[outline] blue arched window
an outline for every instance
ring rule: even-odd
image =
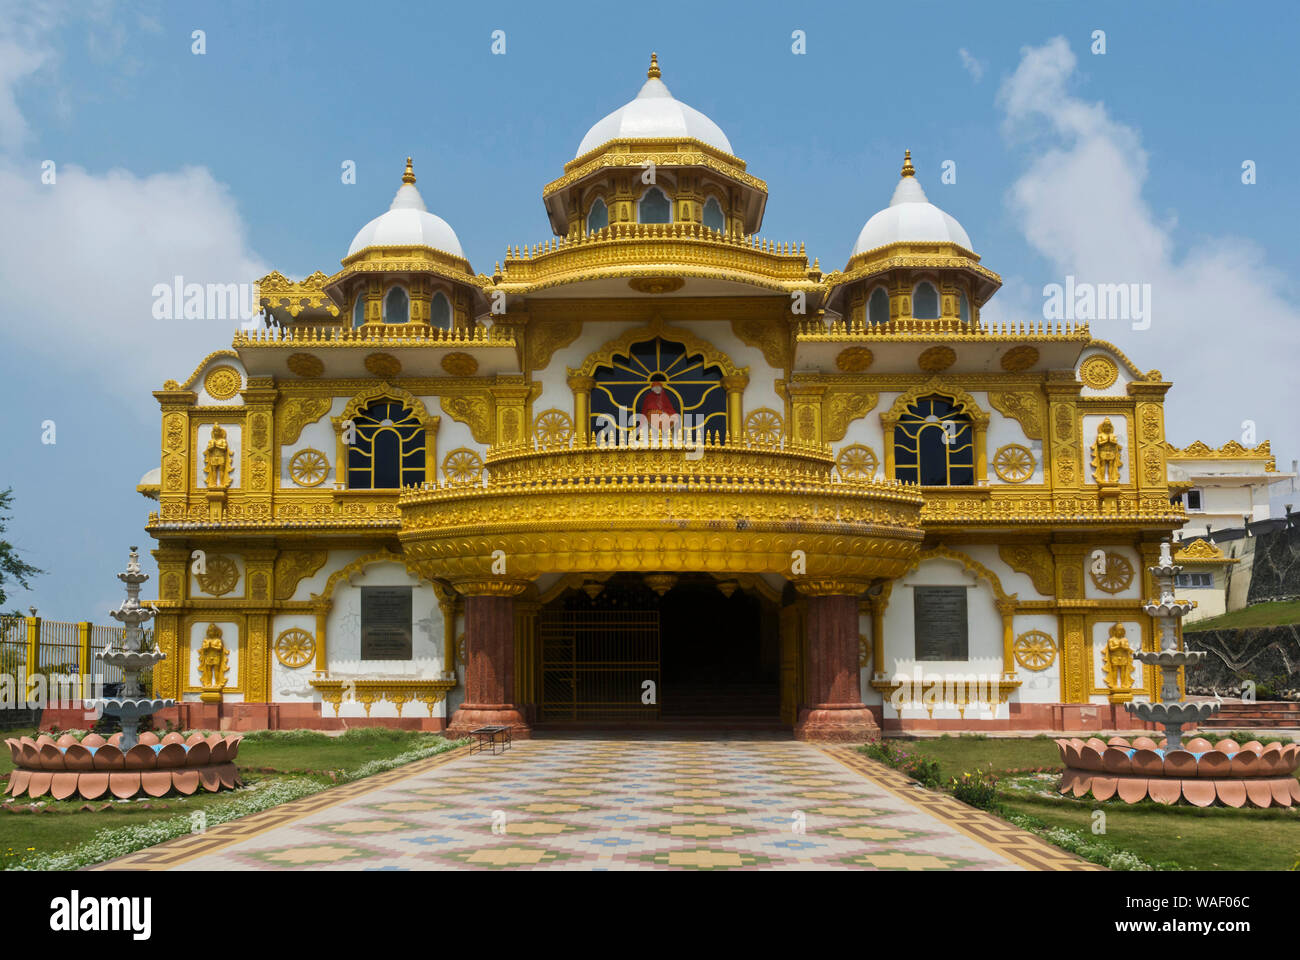
[[[931,395],[916,400],[899,418],[894,428],[894,479],[924,486],[974,485],[974,430],[972,420],[963,402],[939,395]]]
[[[703,207],[702,222],[705,227],[720,232],[725,231],[725,216],[721,206],[716,198],[710,196]]]
[[[726,394],[720,367],[708,364],[702,355],[692,353],[682,343],[657,338],[632,344],[627,354],[612,356],[610,364],[598,366],[594,372],[595,383],[590,400],[592,432],[617,430],[620,435],[631,432],[637,415],[649,418],[655,415],[684,417],[679,426],[689,430],[702,429],[705,435],[725,436],[727,427]],[[673,422],[671,428],[676,431],[679,422]]]
[[[450,330],[452,325],[452,310],[450,302],[446,295],[440,291],[433,294],[430,311],[430,321],[432,325],[444,330]]]
[[[652,186],[641,198],[638,207],[638,219],[640,223],[653,224],[672,223],[671,204],[666,194],[657,187]]]
[[[596,232],[609,226],[608,208],[604,200],[598,197],[594,201],[590,208],[587,219],[587,232]]]
[[[358,327],[364,324],[365,318],[364,314],[365,306],[365,298],[363,293],[358,293],[352,312],[352,319],[354,327]]]
[[[425,482],[425,431],[416,414],[399,400],[384,398],[371,404],[354,416],[355,436],[347,448],[347,482],[350,489],[391,489]]]
[[[925,280],[916,285],[913,293],[912,316],[917,319],[938,319],[940,315],[939,298],[938,292],[934,285]]]
[[[877,287],[871,295],[868,304],[868,310],[869,322],[874,325],[888,322],[890,318],[890,305],[888,293],[884,287]]]
[[[396,286],[389,290],[384,300],[384,320],[388,323],[404,324],[409,322],[409,296],[403,288]]]

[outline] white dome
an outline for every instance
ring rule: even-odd
[[[368,247],[381,246],[424,246],[462,258],[464,254],[456,234],[447,222],[428,211],[416,185],[409,157],[406,173],[388,211],[370,221],[358,231],[348,250],[349,257]]]
[[[889,206],[873,215],[864,226],[853,248],[851,256],[895,242],[950,242],[973,251],[969,236],[957,220],[936,206],[929,202],[912,169],[909,150],[905,163],[903,175],[895,190]]]
[[[692,138],[733,155],[732,146],[722,130],[704,114],[675,99],[661,79],[656,57],[652,56],[652,61],[647,80],[640,90],[636,98],[608,115],[591,127],[581,142],[576,155],[580,156],[613,139]]]

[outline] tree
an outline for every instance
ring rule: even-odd
[[[12,502],[12,487],[0,493],[0,606],[7,600],[6,581],[10,580],[24,588],[28,588],[28,579],[45,572],[21,559],[12,544],[3,538]]]

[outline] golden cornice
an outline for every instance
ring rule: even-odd
[[[768,184],[746,172],[746,163],[741,159],[693,138],[619,138],[608,141],[565,164],[565,174],[543,187],[544,200],[597,172],[608,169],[640,168],[649,164],[666,168],[688,166],[703,167],[756,191],[766,194]]]
[[[924,488],[925,502],[921,517],[927,530],[959,524],[998,526],[1046,526],[1051,528],[1104,525],[1127,527],[1177,528],[1186,522],[1186,512],[1159,494],[1122,493],[1103,504],[1093,491],[1076,494],[1053,494],[1043,491],[1004,491],[1000,488]]]
[[[1019,324],[964,323],[953,319],[928,320],[906,319],[877,324],[866,324],[861,321],[835,320],[828,324],[816,318],[800,321],[796,333],[798,343],[900,342],[955,343],[978,342],[1070,342],[1084,346],[1093,342],[1086,323],[1052,322],[1042,321]]]
[[[1275,459],[1271,452],[1271,441],[1265,440],[1253,448],[1246,447],[1236,441],[1229,441],[1218,448],[1212,448],[1200,440],[1180,449],[1166,441],[1164,447],[1168,460],[1203,460],[1207,459],[1222,460],[1264,460],[1271,461]]]
[[[982,306],[1002,284],[1002,277],[980,264],[980,256],[954,243],[938,242],[934,243],[896,242],[856,254],[851,258],[843,271],[834,271],[825,278],[831,287],[843,286],[860,281],[868,281],[883,274],[897,270],[931,271],[936,270],[959,270],[970,274],[983,282],[973,299],[977,306]]]
[[[423,323],[404,324],[373,324],[354,328],[316,327],[292,329],[272,328],[237,332],[232,345],[238,349],[266,348],[287,349],[359,348],[434,347],[442,348],[495,347],[515,348],[515,339],[510,332],[480,327],[469,330],[460,328],[445,330]],[[232,351],[225,351],[230,355],[239,356]]]
[[[1173,557],[1174,563],[1181,565],[1192,565],[1210,563],[1238,563],[1237,559],[1227,557],[1220,547],[1201,538],[1197,538],[1174,552]]]
[[[377,245],[367,247],[341,260],[343,268],[327,281],[331,287],[356,274],[402,272],[438,274],[456,282],[478,285],[479,280],[473,273],[469,262],[463,257],[438,249],[421,245]]]
[[[337,318],[341,312],[339,306],[325,290],[326,286],[334,281],[319,270],[300,281],[293,281],[277,271],[273,271],[255,282],[255,302],[265,307],[282,307],[293,317],[297,317],[303,309],[324,309]]]

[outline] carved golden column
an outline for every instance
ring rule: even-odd
[[[456,674],[456,609],[459,595],[451,587],[438,581],[431,581],[435,592],[443,619],[443,671],[445,676],[454,678]]]
[[[246,628],[241,640],[240,668],[244,678],[244,701],[250,703],[270,703],[270,633],[275,560],[278,554],[276,549],[251,549],[244,552],[246,585],[246,597],[252,606],[248,611]]]
[[[975,479],[977,484],[986,484],[988,480],[988,462],[987,439],[989,416],[986,412],[972,411],[972,415],[975,449]]]
[[[198,398],[194,392],[180,389],[176,381],[167,381],[168,385],[164,390],[153,392],[162,409],[161,456],[161,473],[159,499],[159,515],[162,520],[178,520],[186,517],[189,491],[193,483],[192,476],[194,468],[190,444],[189,411]]]
[[[1142,501],[1158,496],[1165,502],[1168,498],[1168,483],[1165,456],[1165,437],[1163,407],[1164,396],[1171,384],[1165,382],[1147,382],[1133,381],[1128,384],[1127,391],[1136,401],[1129,439],[1131,463],[1130,476],[1135,483]]]
[[[153,696],[181,700],[184,683],[179,674],[182,658],[178,647],[179,613],[186,603],[189,592],[189,576],[192,552],[189,547],[174,542],[165,542],[151,552],[159,568],[157,605],[161,612],[154,622],[155,647],[168,657],[155,666],[153,674]]]
[[[1090,695],[1088,658],[1092,655],[1090,643],[1085,633],[1086,619],[1079,606],[1068,601],[1081,601],[1084,596],[1083,576],[1085,562],[1089,549],[1086,543],[1062,543],[1049,546],[1055,558],[1056,576],[1056,591],[1060,607],[1061,667],[1060,679],[1062,703],[1088,703]]]
[[[826,388],[824,384],[790,383],[787,387],[787,392],[790,397],[792,421],[791,434],[794,439],[803,443],[821,443],[823,434],[822,421],[822,403]]]
[[[315,665],[314,672],[317,677],[323,677],[328,675],[327,631],[327,619],[332,604],[328,599],[314,604],[315,628]]]
[[[1016,677],[1017,667],[1014,655],[1014,616],[1017,605],[1016,599],[1006,598],[994,601],[1002,618],[1003,638],[1003,677],[1008,679]]]
[[[727,437],[740,437],[743,433],[743,402],[744,392],[749,382],[748,374],[737,374],[722,377],[722,382],[727,395]]]
[[[495,444],[509,444],[522,442],[528,434],[530,426],[526,404],[531,388],[528,384],[519,384],[519,377],[503,382],[499,379],[490,389],[495,399],[494,407],[496,412],[495,437]]]
[[[250,511],[256,511],[260,504],[268,520],[272,513],[273,476],[276,466],[273,459],[275,446],[274,427],[274,406],[279,393],[271,377],[249,378],[247,387],[242,393],[245,406],[244,427],[241,438],[243,469],[241,488]]]
[[[166,659],[155,665],[152,676],[152,694],[155,698],[181,700],[184,684],[179,674],[181,659],[178,640],[180,618],[176,613],[168,612],[159,614],[154,621],[154,640],[156,649],[166,655]],[[184,658],[188,662],[188,657]]]
[[[1083,483],[1083,455],[1081,443],[1082,424],[1078,409],[1078,401],[1082,387],[1072,371],[1049,371],[1045,388],[1048,398],[1048,439],[1044,444],[1045,476],[1058,500],[1061,493],[1072,497],[1078,495]],[[1071,509],[1064,512],[1072,513],[1077,512]]]
[[[576,436],[580,439],[585,440],[590,437],[590,393],[595,384],[594,377],[570,374],[567,382],[574,395],[574,423]]]
[[[883,675],[883,667],[885,656],[885,641],[883,623],[885,612],[888,606],[892,587],[892,581],[883,585],[878,593],[868,593],[867,599],[870,609],[872,628],[872,670],[870,674],[874,677]]]

